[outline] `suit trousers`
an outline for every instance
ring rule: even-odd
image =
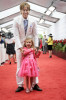
[[[21,87],[24,85],[24,77],[20,77],[18,76],[18,72],[19,72],[22,60],[22,54],[19,49],[15,51],[17,52],[16,53],[17,65],[16,78],[17,84],[20,88]],[[34,77],[33,80],[33,85],[36,84],[38,84],[38,77]]]

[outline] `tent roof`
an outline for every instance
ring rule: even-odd
[[[35,5],[37,5],[37,7],[40,6],[38,7],[43,7],[44,9],[43,8],[44,12],[45,13],[39,12],[41,11],[37,11],[34,9],[35,10],[31,9],[30,14],[30,16],[37,17],[35,18],[41,19],[41,18],[45,20],[50,22],[55,23],[59,20],[59,18],[53,17],[50,15],[46,15],[45,12],[51,5],[55,7],[56,9],[56,11],[58,11],[62,13],[66,14],[66,4],[65,0],[7,0],[3,1],[5,0],[0,0],[0,13],[2,13],[4,11],[17,6],[21,4],[20,3],[24,2],[25,1],[29,3],[31,3]],[[1,25],[13,20],[13,18],[19,15],[20,15],[19,9],[16,13],[16,11],[10,15],[7,14],[7,16],[5,16],[5,13],[4,15],[5,17],[1,18],[0,19],[0,25]],[[41,24],[39,24],[38,20],[37,22],[39,26],[40,25],[49,28],[51,25],[50,23],[50,25],[45,23]],[[11,24],[10,26],[12,26]]]

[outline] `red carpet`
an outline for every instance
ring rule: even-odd
[[[39,85],[43,90],[42,92],[36,91],[31,92],[28,94],[25,93],[25,90],[18,93],[15,93],[16,87],[17,89],[16,78],[16,64],[13,63],[13,60],[11,65],[10,65],[7,63],[4,64],[4,66],[0,66],[0,100],[28,100],[26,99],[31,100],[66,100],[66,60],[59,58],[53,55],[53,57],[51,58],[47,57],[50,55],[48,53],[43,55],[42,53],[38,61],[39,63],[40,68],[40,72],[39,75],[40,73],[39,80]]]

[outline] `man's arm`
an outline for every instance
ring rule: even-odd
[[[15,38],[16,48],[17,49],[22,48],[22,44],[21,44],[19,35],[18,24],[16,21],[17,20],[14,20],[13,27],[14,32],[13,33]]]
[[[39,44],[37,31],[37,23],[35,21],[33,24],[33,29],[34,41],[35,47],[38,49],[39,48]]]

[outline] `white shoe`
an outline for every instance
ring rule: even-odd
[[[30,91],[27,87],[26,92],[27,93],[31,92]]]
[[[0,66],[4,66],[5,65],[0,65]]]
[[[33,91],[33,88],[31,86],[30,91]]]

